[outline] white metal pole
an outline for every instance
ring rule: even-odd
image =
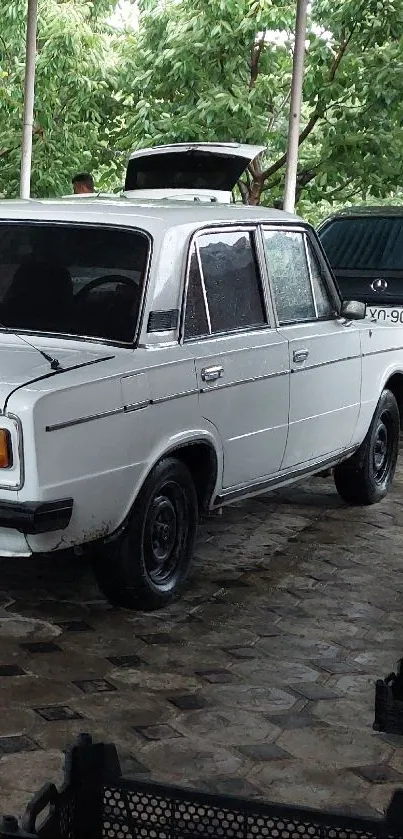
[[[30,197],[32,146],[34,107],[35,70],[36,54],[37,10],[37,0],[28,0],[28,5],[26,39],[26,58],[25,73],[24,96],[24,109],[22,143],[21,167],[20,178],[20,197],[25,199]]]
[[[286,167],[285,179],[284,210],[294,213],[295,203],[298,157],[300,119],[304,61],[308,0],[297,0],[297,5],[292,77],[290,107]]]

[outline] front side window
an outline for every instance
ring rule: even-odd
[[[336,307],[330,296],[326,280],[325,272],[313,247],[308,238],[306,242],[310,270],[312,279],[312,283],[318,318],[323,319],[330,318],[335,315]]]
[[[269,274],[272,281],[278,318],[280,325],[294,322],[309,321],[316,318],[316,313],[306,253],[303,232],[280,230],[264,230],[263,233]]]
[[[216,334],[264,326],[267,322],[259,273],[255,251],[253,235],[250,231],[221,231],[201,235],[196,241],[195,250],[191,256],[186,317],[185,318],[185,338],[201,336],[206,334]]]
[[[17,331],[61,333],[76,337],[88,337],[127,343],[132,341],[135,333],[148,263],[149,241],[146,235],[140,232],[102,227],[69,226],[64,224],[2,223],[0,227],[0,325]]]

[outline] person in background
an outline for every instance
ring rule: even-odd
[[[94,193],[94,183],[92,175],[89,173],[83,172],[75,175],[72,179],[73,190],[74,194],[89,194]]]

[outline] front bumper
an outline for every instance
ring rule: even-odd
[[[44,502],[26,502],[0,501],[0,528],[11,528],[25,534],[39,534],[66,529],[70,523],[73,507],[73,499],[63,499],[63,500]]]

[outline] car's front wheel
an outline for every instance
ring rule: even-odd
[[[175,458],[167,458],[158,463],[147,479],[137,499],[124,529],[93,550],[93,568],[99,587],[111,603],[131,609],[154,610],[162,607],[178,596],[186,580],[192,560],[198,515],[198,507],[196,491],[190,472],[184,464]]]
[[[368,505],[378,502],[386,495],[393,480],[398,456],[400,429],[400,420],[399,411],[396,399],[392,392],[386,389],[382,393],[376,409],[368,432],[361,446],[353,456],[336,467],[334,471],[334,476],[336,487],[340,495],[347,503],[357,505]]]

